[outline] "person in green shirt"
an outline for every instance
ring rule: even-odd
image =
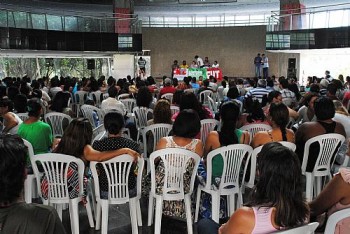
[[[18,131],[18,135],[30,142],[32,144],[35,156],[37,154],[48,153],[52,145],[53,141],[52,129],[50,125],[39,120],[42,113],[42,107],[40,103],[40,100],[36,98],[33,98],[28,101],[28,114],[29,118],[20,125]]]

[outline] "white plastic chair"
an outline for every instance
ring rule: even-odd
[[[86,99],[88,94],[88,92],[84,91],[77,91],[74,95],[74,101],[73,103],[76,107],[76,116],[79,117],[80,109],[81,106],[84,105]]]
[[[245,187],[253,188],[253,187],[255,183],[256,172],[257,160],[257,156],[260,152],[263,146],[256,147],[253,151],[250,162],[250,173],[249,182],[245,183]],[[296,148],[296,146],[294,143],[285,141],[279,141],[279,143],[288,148],[294,152],[295,152]]]
[[[93,129],[92,139],[93,139],[98,135],[103,132],[105,132],[105,129],[103,124],[100,124],[100,125]]]
[[[260,131],[267,131],[272,130],[272,127],[270,125],[264,124],[251,124],[243,126],[240,129],[240,130],[247,131],[250,133],[250,140],[251,142],[253,138],[256,133]]]
[[[153,114],[153,110],[149,108],[143,107],[135,107],[132,112],[133,112],[135,120],[136,127],[138,131],[137,140],[139,140],[139,138],[142,134],[142,132],[143,128],[147,126],[147,121],[152,118]]]
[[[36,191],[35,189],[37,188],[35,182],[36,179],[34,174],[27,174],[27,176],[24,183],[24,196],[26,203],[32,203],[33,192]],[[24,143],[24,144],[28,149],[28,156],[30,160],[34,155],[34,151],[31,143],[24,139],[22,139]],[[34,188],[35,188],[34,191],[33,188]]]
[[[335,233],[335,231],[337,223],[343,219],[348,218],[350,217],[350,208],[346,208],[338,211],[329,216],[327,222],[324,234],[331,234]]]
[[[164,137],[168,136],[170,132],[172,129],[172,125],[170,124],[155,124],[148,126],[143,129],[142,134],[144,154],[144,159],[146,160],[147,164],[147,174],[150,170],[149,159],[148,156],[147,158],[148,152],[153,152],[155,149],[156,145],[161,138]],[[153,144],[151,145],[149,143],[149,141],[152,136]],[[152,146],[150,148],[147,146]]]
[[[199,101],[204,105],[208,106],[208,96],[213,98],[213,91],[209,90],[205,90],[201,92],[200,91],[199,97]]]
[[[57,112],[52,112],[45,114],[44,117],[45,122],[49,124],[51,126],[53,133],[53,137],[62,137],[65,129],[68,126],[72,119],[69,115]]]
[[[23,121],[27,120],[29,118],[28,113],[16,113],[17,116]]]
[[[100,107],[103,97],[103,93],[99,90],[96,91],[91,93],[92,98],[94,101],[96,106],[99,107]]]
[[[204,119],[200,121],[201,125],[200,134],[200,138],[204,145],[206,141],[206,139],[209,133],[215,129],[215,127],[218,127],[220,123],[218,120],[212,119]]]
[[[109,94],[107,93],[103,93],[103,100],[107,99],[109,96]]]
[[[187,234],[193,234],[192,226],[191,205],[191,195],[193,191],[194,183],[198,166],[200,159],[199,155],[191,151],[179,148],[168,148],[153,152],[150,156],[151,180],[151,190],[149,196],[148,226],[152,225],[154,208],[153,206],[154,198],[156,199],[155,212],[155,217],[154,234],[161,234],[161,225],[163,200],[167,201],[178,200],[184,200],[186,212],[187,228]],[[163,162],[165,167],[164,176],[164,183],[161,194],[156,193],[155,169],[155,160],[159,157]],[[185,194],[184,187],[184,174],[186,171],[188,163],[192,160],[194,165],[191,178],[189,192]]]
[[[170,108],[172,116],[173,115],[178,112],[180,112],[180,108],[177,106],[171,105]]]
[[[198,219],[199,207],[200,203],[201,191],[205,192],[211,195],[212,199],[212,219],[219,224],[220,196],[224,195],[228,197],[228,206],[229,216],[238,208],[243,204],[242,187],[249,159],[250,159],[253,149],[251,146],[243,144],[236,144],[234,145],[224,146],[214,150],[210,152],[207,156],[207,177],[205,186],[199,185],[197,190],[197,194],[195,218],[195,223]],[[220,185],[218,189],[214,190],[212,188],[212,159],[219,154],[221,155],[224,163],[223,168]],[[238,197],[237,205],[236,207],[235,197],[236,193]],[[243,177],[239,175],[243,167]]]
[[[121,94],[117,96],[117,100],[120,100],[125,99],[130,97],[131,96],[127,93],[125,94]]]
[[[314,234],[315,231],[319,224],[318,222],[312,222],[314,223],[305,224],[305,225],[281,231],[274,232],[274,233],[285,234]],[[325,234],[330,234],[330,232],[325,232]],[[334,233],[333,231],[332,234]]]
[[[335,157],[332,157],[336,154],[337,146],[340,146],[345,141],[345,137],[339,134],[334,133],[330,134],[325,134],[311,138],[305,144],[302,166],[302,174],[306,176],[306,199],[311,202],[313,198],[319,194],[322,188],[321,183],[322,183],[321,179],[324,177],[332,178],[330,171],[332,165],[333,165]],[[314,168],[312,172],[307,172],[306,170],[308,162],[309,152],[311,143],[316,143],[317,141],[320,146],[320,148]],[[316,186],[316,190],[314,192],[314,181]]]
[[[120,99],[120,103],[121,101],[124,105],[128,113],[132,113],[134,108],[136,105],[136,100],[132,98],[127,98],[125,99]]]
[[[173,93],[167,93],[165,94],[164,94],[160,97],[163,99],[167,99],[170,103],[171,105],[173,102]]]
[[[240,106],[240,112],[242,115],[243,111],[243,106],[244,106],[242,102],[242,101],[235,99],[233,100],[231,100],[239,104]]]
[[[101,228],[101,234],[107,234],[108,230],[109,206],[111,204],[124,204],[129,202],[130,216],[131,218],[132,234],[138,234],[138,225],[142,227],[141,211],[140,207],[141,187],[142,174],[144,163],[143,158],[139,158],[138,165],[137,188],[137,193],[136,197],[132,198],[129,197],[129,190],[128,185],[130,169],[134,160],[130,155],[124,154],[103,162],[99,162],[91,161],[90,165],[94,181],[95,190],[95,194],[97,202],[96,227],[96,231]],[[108,198],[104,199],[100,195],[99,175],[101,168],[108,179]],[[97,170],[97,165],[102,165],[98,168]]]
[[[208,98],[208,102],[209,108],[213,113],[217,113],[218,111],[217,105],[215,101],[209,96],[206,98]]]
[[[83,199],[84,173],[85,166],[82,160],[72,156],[54,153],[47,153],[45,154],[35,155],[31,160],[38,187],[41,188],[41,175],[38,170],[37,163],[41,163],[48,183],[48,199],[44,199],[42,194],[41,189],[38,189],[39,196],[41,197],[45,205],[50,205],[55,204],[60,218],[62,221],[62,212],[63,204],[69,204],[69,208],[71,223],[72,234],[79,234],[79,220],[78,203]],[[70,165],[74,163],[78,166],[78,181],[76,181],[79,185],[79,196],[75,198],[69,198],[68,181],[68,173]],[[90,227],[94,227],[92,212],[88,198],[86,206]]]
[[[86,118],[87,118],[92,126],[92,128],[93,128],[97,127],[95,122],[94,115],[93,113],[95,112],[98,118],[100,124],[103,123],[104,116],[102,110],[94,106],[90,105],[87,105],[85,104],[81,106],[81,111],[85,119]]]

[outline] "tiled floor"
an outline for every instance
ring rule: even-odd
[[[128,204],[124,205],[111,205],[109,209],[109,218],[108,225],[109,233],[128,234],[132,233],[131,230],[129,211]],[[187,227],[186,222],[166,217],[162,217],[162,234],[182,234],[187,233]],[[95,231],[94,228],[90,228],[87,216],[86,211],[83,206],[79,206],[80,226],[80,234],[99,234],[101,231]],[[142,199],[141,204],[142,213],[143,221],[143,227],[139,227],[139,234],[153,234],[153,226],[149,227],[147,225],[147,208],[148,210],[147,202]],[[63,212],[63,223],[66,229],[68,234],[71,233],[69,214],[68,209]],[[194,233],[196,234],[196,228],[194,224]]]

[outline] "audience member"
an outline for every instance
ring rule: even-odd
[[[116,99],[118,92],[117,88],[115,86],[111,86],[108,90],[109,97],[101,102],[101,110],[113,109],[119,111],[124,117],[126,114],[126,108],[124,104],[120,101]]]
[[[16,114],[12,112],[13,110],[13,102],[9,99],[8,98],[0,100],[0,115],[2,118],[2,133],[4,133],[17,134],[19,127],[19,126],[22,122],[22,120]]]
[[[172,84],[172,82],[170,78],[166,78],[164,81],[164,86],[161,90],[160,88],[159,98],[163,95],[167,93],[174,93],[176,90],[176,88],[170,84]]]
[[[23,201],[23,196],[24,182],[26,178],[26,167],[27,149],[21,138],[15,135],[0,135],[0,153],[1,157],[0,164],[0,186],[1,190],[0,197],[0,231],[3,233],[15,233],[38,234],[64,234],[66,232],[60,220],[56,211],[53,207],[36,204],[28,204]]]
[[[272,103],[270,106],[268,119],[269,118],[270,123],[271,121],[272,130],[266,131],[261,131],[255,134],[251,144],[253,148],[255,148],[265,144],[269,142],[284,141],[294,142],[295,141],[294,137],[294,133],[291,129],[287,129],[287,125],[289,121],[289,114],[287,106],[282,103]]]
[[[255,88],[250,89],[245,96],[245,98],[252,97],[253,99],[257,99],[260,103],[264,103],[263,102],[264,95],[267,99],[267,96],[270,91],[266,89],[266,80],[262,79],[259,79],[257,85],[257,87]]]

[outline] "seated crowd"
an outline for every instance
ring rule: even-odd
[[[129,77],[116,81],[113,77],[87,78],[55,77],[32,80],[28,77],[3,79],[0,88],[0,113],[3,135],[0,135],[0,188],[7,188],[0,192],[0,229],[10,232],[16,228],[30,228],[25,233],[64,233],[63,228],[54,210],[40,205],[25,205],[22,194],[25,175],[34,173],[21,138],[32,144],[35,155],[51,152],[69,155],[81,159],[88,170],[90,161],[105,161],[123,154],[130,154],[136,163],[142,155],[146,158],[153,152],[149,149],[154,144],[154,150],[169,148],[180,148],[195,152],[200,158],[195,187],[206,182],[207,157],[210,152],[225,146],[240,144],[249,145],[254,149],[263,146],[257,158],[257,175],[250,195],[242,207],[237,209],[233,214],[228,214],[226,198],[220,199],[220,221],[229,220],[221,226],[211,220],[211,196],[201,195],[199,233],[267,233],[299,226],[315,220],[322,220],[324,214],[329,215],[339,210],[350,207],[350,169],[340,168],[347,165],[349,152],[348,141],[350,134],[350,116],[348,112],[350,96],[349,83],[328,76],[322,79],[309,78],[305,91],[300,92],[297,83],[292,79],[271,77],[266,79],[244,79],[228,80],[226,76],[220,83],[212,75],[208,79],[187,77],[182,81],[165,77],[159,86],[152,76],[145,80]],[[313,200],[305,200],[302,167],[306,142],[315,137],[331,133],[342,135],[347,140],[338,146],[331,160],[331,173],[339,171]],[[136,196],[137,177],[142,176],[142,196],[147,197],[151,188],[151,177],[148,173],[137,174],[135,162],[130,171],[128,188],[131,197]],[[55,136],[53,123],[43,121],[46,113],[63,113],[73,119],[64,125],[63,135]],[[219,189],[225,165],[222,155],[216,154],[211,163],[212,188]],[[184,201],[164,201],[163,215],[186,219]],[[169,123],[172,127],[169,134],[155,141],[149,132],[146,138],[142,138],[142,127]],[[322,147],[314,142],[307,153],[306,172],[313,171]],[[155,169],[156,192],[161,194],[164,183],[165,164],[158,158]],[[41,230],[30,216],[30,208],[46,218],[46,230]],[[189,192],[192,172],[196,166],[190,162],[183,177],[185,194]],[[102,199],[108,197],[108,178],[101,172],[99,179]],[[209,119],[216,120],[221,123],[204,134],[200,122]],[[349,233],[350,218],[337,224],[337,233]],[[44,176],[41,181],[42,198],[48,200],[47,181]],[[80,109],[83,104],[97,107],[91,112],[94,120],[90,120],[86,112]],[[20,212],[25,213],[20,217],[32,224],[26,226],[14,221]],[[296,144],[295,152],[282,145],[283,141]],[[248,170],[241,173],[244,181],[250,180]],[[72,168],[71,179],[77,178],[77,168]],[[16,183],[9,190],[7,177]],[[250,130],[255,126],[263,127],[257,133]],[[74,197],[76,192],[74,188],[70,190],[70,197]],[[96,134],[98,128],[103,129],[103,134]],[[193,204],[197,200],[193,192]],[[146,113],[143,121],[142,110]],[[85,172],[86,177],[92,176]]]

